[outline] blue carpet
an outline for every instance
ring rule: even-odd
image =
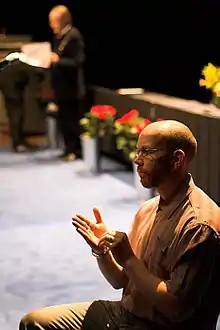
[[[0,152],[0,285],[0,330],[15,330],[22,315],[33,309],[45,306],[80,301],[85,301],[99,298],[116,299],[120,298],[121,292],[113,290],[102,277],[86,243],[78,236],[71,224],[71,216],[79,212],[92,217],[92,207],[96,206],[101,209],[104,218],[110,229],[117,229],[127,231],[140,202],[132,185],[133,177],[131,173],[110,171],[116,167],[108,161],[104,160],[102,166],[106,167],[107,171],[99,176],[92,176],[86,173],[82,160],[66,164],[56,159],[57,151],[44,151],[33,154],[16,155],[4,150]]]
[[[92,217],[92,207],[96,206],[100,208],[110,229],[128,230],[131,221],[139,205],[135,190],[132,186],[132,174],[124,172],[112,172],[113,166],[106,160],[107,171],[99,176],[92,176],[87,174],[82,161],[66,164],[56,159],[57,151],[42,151],[37,153],[17,155],[4,150],[0,152],[0,272],[1,276],[0,287],[0,330],[16,330],[21,316],[32,309],[53,304],[59,304],[77,301],[85,301],[97,298],[119,299],[121,292],[113,290],[100,273],[87,245],[75,231],[71,224],[71,216],[78,212]]]

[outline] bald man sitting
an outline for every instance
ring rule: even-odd
[[[77,28],[73,26],[71,14],[66,6],[60,5],[52,9],[49,14],[49,23],[55,35],[52,46],[53,51],[51,56],[52,85],[56,99],[54,100],[58,107],[58,123],[64,142],[64,149],[61,157],[66,161],[71,161],[75,160],[77,156],[80,156],[80,144],[79,140],[80,130],[79,121],[83,114],[82,106],[85,95],[84,75],[83,70],[83,64],[85,60],[84,48],[84,44],[82,36]]]
[[[135,161],[142,185],[147,188],[156,188],[160,195],[145,202],[136,214],[128,236],[122,232],[108,230],[98,209],[94,209],[96,222],[91,221],[81,214],[73,216],[73,224],[77,231],[86,241],[97,261],[100,269],[107,281],[116,289],[123,289],[121,301],[108,301],[100,300],[84,303],[74,303],[65,305],[50,307],[35,311],[24,316],[20,323],[20,330],[72,329],[101,330],[106,329],[169,330],[214,330],[216,326],[220,304],[220,276],[220,252],[219,243],[220,215],[218,206],[201,190],[197,187],[188,171],[189,165],[195,156],[197,149],[197,142],[189,128],[177,121],[167,120],[150,124],[140,134],[138,141]]]

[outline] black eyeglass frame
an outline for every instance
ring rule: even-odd
[[[156,148],[136,148],[135,153],[136,157],[142,156],[140,157],[146,158],[148,156],[160,151],[164,151],[164,150]]]

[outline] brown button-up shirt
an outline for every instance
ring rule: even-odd
[[[218,206],[201,190],[194,183],[190,175],[187,179],[179,188],[173,199],[167,205],[158,196],[144,203],[136,215],[129,234],[129,239],[136,256],[141,260],[152,274],[166,283],[169,292],[176,296],[180,302],[179,307],[176,311],[170,311],[170,315],[163,315],[156,306],[152,306],[130,281],[125,289],[122,298],[122,303],[125,308],[137,316],[148,319],[158,324],[169,326],[179,325],[178,329],[183,325],[193,329],[212,329],[219,311],[220,299],[220,282],[217,287],[217,273],[220,277],[219,266],[220,266],[219,251],[220,215]]]

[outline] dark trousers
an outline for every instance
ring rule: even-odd
[[[23,129],[24,119],[24,114],[25,112],[23,99],[21,98],[14,99],[6,97],[5,98],[5,104],[8,118],[9,122],[10,135],[11,137],[12,147],[15,148],[19,145],[24,144],[24,133]]]
[[[56,102],[59,108],[58,113],[58,123],[60,131],[63,137],[64,142],[65,150],[64,149],[65,154],[75,153],[76,155],[80,154],[80,128],[79,121],[83,114],[83,101],[74,99],[72,100],[57,100]]]

